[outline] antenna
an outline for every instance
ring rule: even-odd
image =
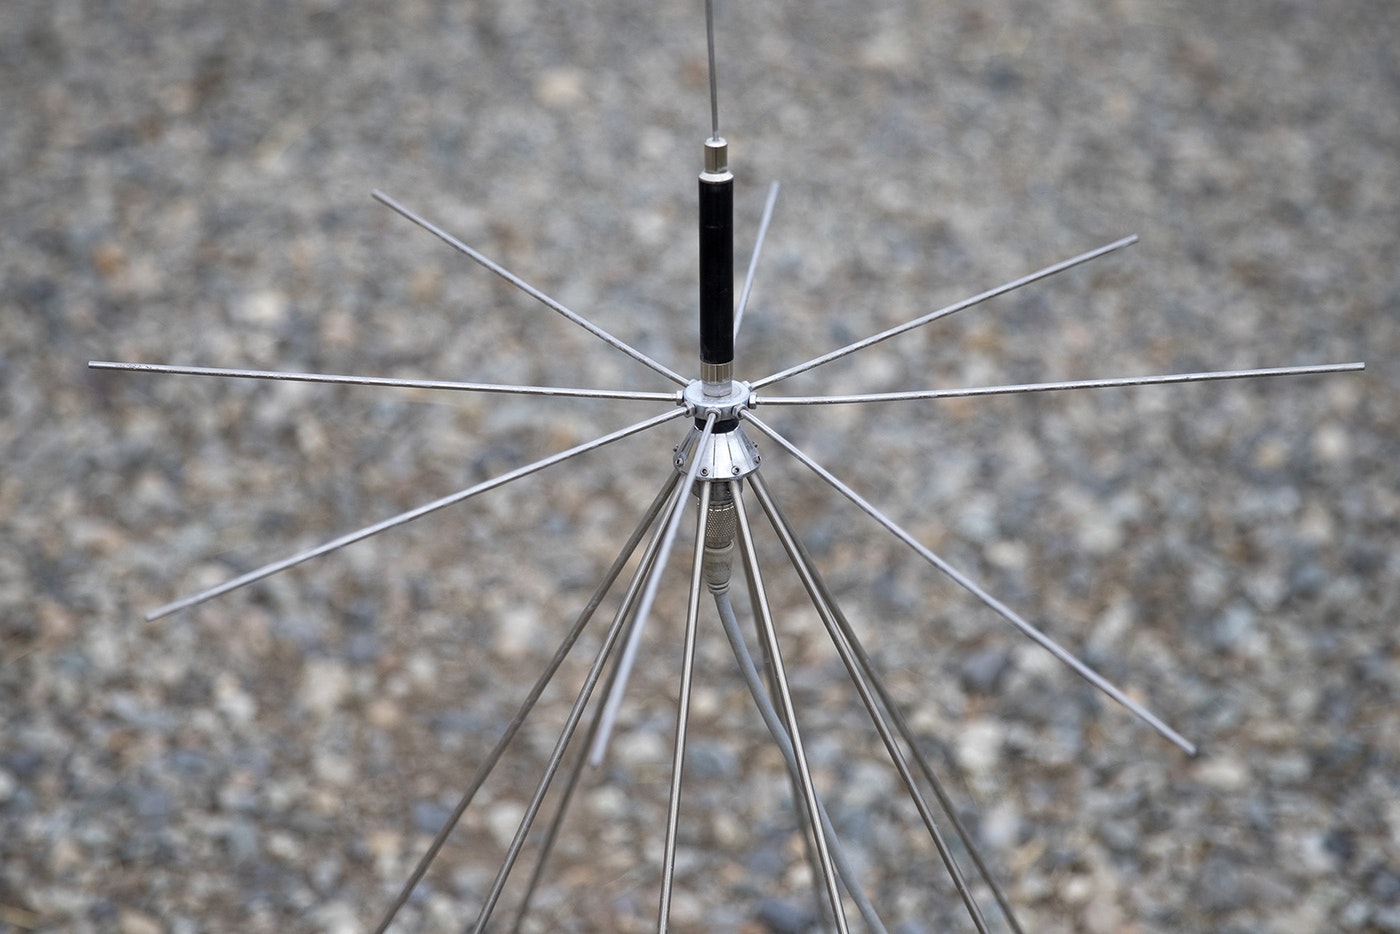
[[[593,323],[380,191],[374,200],[676,387],[668,391],[536,386],[102,361],[88,363],[94,370],[528,396],[548,401],[583,398],[660,407],[637,422],[155,608],[147,619],[165,617],[606,446],[688,418],[688,430],[657,462],[665,475],[659,489],[493,748],[485,755],[454,810],[382,916],[376,931],[387,931],[628,568],[632,569],[508,847],[500,860],[471,930],[485,932],[531,838],[538,841],[533,868],[515,910],[515,930],[525,921],[586,764],[603,761],[641,646],[641,635],[660,595],[661,579],[691,515],[694,522],[664,834],[660,838],[657,931],[668,931],[674,895],[697,651],[707,618],[706,593],[741,680],[783,763],[822,918],[837,932],[850,930],[850,908],[871,931],[886,929],[817,787],[758,551],[754,516],[760,514],[798,577],[974,928],[986,933],[989,924],[955,855],[954,835],[1012,931],[1022,931],[1011,905],[873,661],[764,477],[760,449],[746,429],[811,472],[1020,633],[1189,756],[1198,747],[1137,699],[932,549],[756,413],[763,406],[861,405],[873,402],[931,402],[939,399],[1354,372],[1364,363],[1338,363],[894,392],[792,396],[758,394],[775,384],[1130,246],[1137,237],[1123,237],[751,382],[736,377],[736,344],[778,194],[776,182],[770,188],[739,301],[734,302],[734,184],[727,143],[720,134],[713,1],[705,0],[711,131],[703,146],[697,193],[699,358],[696,376],[688,378]],[[737,557],[754,632],[746,634],[730,593]],[[554,791],[554,810],[539,833],[535,830]],[[748,645],[756,637],[759,660]]]

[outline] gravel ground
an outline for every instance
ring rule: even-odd
[[[624,338],[688,374],[694,358],[694,179],[708,125],[701,4],[613,2],[10,0],[0,12],[0,454],[0,931],[365,931],[391,898],[668,471],[674,423],[172,617],[144,623],[150,608],[647,416],[660,407],[89,372],[89,358],[647,390],[670,387],[367,198],[380,187]],[[769,182],[784,184],[740,349],[739,376],[751,379],[1129,233],[1141,244],[791,381],[793,393],[957,386],[1366,359],[1365,374],[799,411],[772,409],[769,420],[957,566],[1202,744],[1191,760],[1094,691],[766,442],[766,475],[858,627],[1031,932],[1400,932],[1400,641],[1400,364],[1400,7],[1388,0],[808,2],[719,2],[721,117],[737,174],[742,269]],[[673,920],[678,931],[798,932],[815,920],[783,771],[709,615],[704,621]],[[666,578],[608,765],[585,777],[527,930],[636,932],[653,927],[686,577],[679,560]],[[775,542],[760,540],[813,767],[831,813],[891,932],[972,930]],[[396,930],[463,930],[475,914],[596,645],[592,629],[402,915]]]

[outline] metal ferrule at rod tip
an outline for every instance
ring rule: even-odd
[[[730,176],[728,165],[728,143],[723,137],[714,137],[705,141],[704,148],[704,172],[702,176],[710,180],[721,180]]]

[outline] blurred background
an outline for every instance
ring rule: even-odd
[[[668,472],[676,422],[167,619],[142,622],[151,608],[650,415],[652,406],[98,373],[88,359],[639,389],[671,387],[368,199],[380,187],[591,319],[689,376],[695,369],[694,188],[709,120],[702,3],[697,2],[10,0],[0,12],[0,786],[0,931],[366,931],[386,907]],[[783,184],[740,345],[737,376],[751,380],[1132,232],[1141,244],[774,387],[804,393],[948,387],[1366,359],[1365,374],[770,412],[767,419],[926,543],[1202,745],[1194,761],[1138,724],[761,438],[765,473],[872,652],[1031,931],[1400,931],[1400,720],[1396,611],[1400,588],[1400,61],[1400,7],[1385,0],[811,2],[717,2],[720,115],[737,178],[737,267],[744,269],[769,183]],[[782,770],[711,615],[704,616],[673,923],[681,931],[798,932],[816,915]],[[666,578],[607,765],[586,775],[526,930],[618,932],[653,929],[687,576],[678,558]],[[817,621],[770,535],[761,544],[809,751],[837,827],[892,932],[972,930]],[[475,915],[606,623],[611,600],[407,908],[396,931],[464,930]],[[502,902],[505,925],[528,871],[522,867]]]

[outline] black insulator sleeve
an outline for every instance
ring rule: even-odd
[[[716,180],[702,176],[699,181],[699,261],[700,357],[703,364],[731,364],[734,357],[733,334],[734,303],[733,294],[733,177],[727,175]]]

